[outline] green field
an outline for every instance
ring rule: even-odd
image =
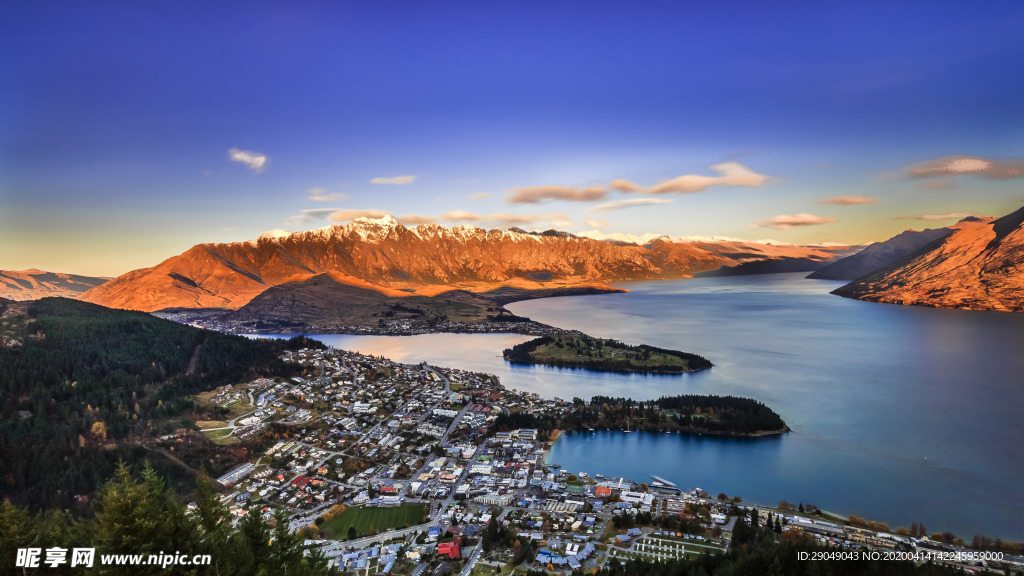
[[[217,444],[225,445],[238,443],[239,441],[237,437],[231,436],[232,430],[228,429],[224,429],[220,430],[204,431],[202,433],[210,440]]]
[[[397,507],[384,507],[380,508],[358,507],[347,508],[343,513],[320,526],[321,532],[325,537],[342,540],[348,539],[349,527],[354,527],[358,538],[363,536],[405,526],[413,526],[424,522],[427,514],[427,506],[420,504],[405,504]]]

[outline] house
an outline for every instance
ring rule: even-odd
[[[437,552],[439,556],[446,556],[452,559],[459,559],[461,554],[458,540],[446,543],[439,543]]]

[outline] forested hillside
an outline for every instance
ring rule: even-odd
[[[244,516],[233,526],[230,513],[215,491],[213,481],[201,474],[194,485],[195,509],[190,511],[153,468],[146,466],[136,473],[126,466],[119,466],[110,481],[104,483],[92,508],[94,514],[88,518],[77,517],[58,510],[32,514],[24,508],[0,500],[0,574],[33,573],[15,567],[18,549],[59,547],[68,552],[77,547],[95,548],[92,567],[64,565],[51,567],[42,563],[34,571],[54,575],[100,574],[138,576],[151,574],[164,576],[217,574],[222,576],[287,575],[315,576],[336,573],[317,550],[308,550],[301,536],[288,530],[288,519],[279,511],[269,518],[255,511]],[[142,565],[117,565],[107,560],[110,555],[140,556]],[[174,558],[167,566],[145,564],[149,555]]]
[[[4,398],[0,410],[0,497],[37,508],[68,507],[86,500],[100,482],[111,475],[119,458],[134,461],[141,457],[140,441],[189,424],[181,418],[195,406],[187,396],[226,383],[243,381],[259,376],[287,375],[295,370],[277,358],[289,342],[254,340],[188,327],[138,312],[107,309],[100,306],[62,298],[45,298],[28,305],[19,319],[5,323],[5,346],[0,348],[0,393]]]

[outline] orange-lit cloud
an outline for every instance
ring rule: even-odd
[[[656,205],[665,204],[674,202],[674,199],[646,198],[637,198],[631,199],[617,200],[597,205],[586,210],[585,213],[600,213],[634,207]]]
[[[904,171],[912,178],[925,178],[964,175],[973,175],[993,179],[1007,179],[1024,177],[1024,159],[995,160],[972,156],[949,156],[916,163],[906,167]]]
[[[710,166],[709,169],[719,173],[719,176],[685,175],[661,182],[641,191],[647,194],[686,194],[699,192],[713,186],[731,186],[760,187],[771,177],[760,174],[737,162],[725,162]]]
[[[781,215],[765,220],[760,220],[748,226],[752,228],[769,228],[777,230],[788,230],[796,227],[817,225],[835,222],[837,218],[829,217],[821,217],[806,213],[801,213],[793,215]]]
[[[469,195],[470,200],[471,199],[486,199],[492,197],[492,193],[476,193],[474,194]]]
[[[850,205],[864,204],[877,202],[877,199],[873,198],[855,195],[848,195],[846,196],[838,196],[822,199],[818,201],[819,204]]]
[[[582,201],[592,201],[599,200],[607,196],[607,191],[599,187],[591,187],[580,189],[576,187],[557,185],[542,186],[510,189],[505,193],[509,195],[505,200],[509,203],[525,203],[534,204],[549,200]]]
[[[357,218],[363,217],[374,218],[381,218],[390,215],[388,211],[373,209],[344,209],[333,211],[328,217],[329,220],[335,222],[343,222]]]
[[[486,221],[507,224],[528,224],[540,221],[569,221],[568,216],[556,213],[543,215],[526,215],[503,213],[477,214],[461,210],[454,210],[442,214],[439,219],[444,221],[455,222],[463,222]]]
[[[635,183],[628,180],[619,178],[620,179],[615,179],[608,185],[614,189],[623,192],[638,192],[643,190],[643,186]]]
[[[601,219],[588,219],[583,222],[588,226],[595,228],[600,228],[609,226],[609,222],[605,220]]]
[[[264,154],[252,151],[235,148],[228,149],[229,158],[231,161],[243,163],[256,173],[261,173],[270,159]]]
[[[409,214],[397,217],[396,218],[398,221],[407,226],[414,226],[422,224],[431,224],[437,221],[436,217],[426,215]]]

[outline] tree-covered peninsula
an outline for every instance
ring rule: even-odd
[[[588,402],[578,398],[573,399],[573,411],[556,418],[541,414],[513,413],[500,415],[493,425],[493,430],[500,431],[521,428],[537,428],[541,437],[548,437],[553,430],[576,431],[599,429],[624,430],[641,430],[657,432],[745,437],[761,436],[785,433],[791,430],[779,415],[765,404],[749,398],[711,395],[679,395],[644,401],[637,401],[632,399],[595,396]]]
[[[628,345],[615,340],[598,338],[578,333],[567,333],[553,336],[545,336],[525,342],[504,350],[503,355],[506,360],[513,363],[536,364],[603,371],[653,373],[680,373],[696,371],[712,367],[712,362],[696,354],[644,345]]]

